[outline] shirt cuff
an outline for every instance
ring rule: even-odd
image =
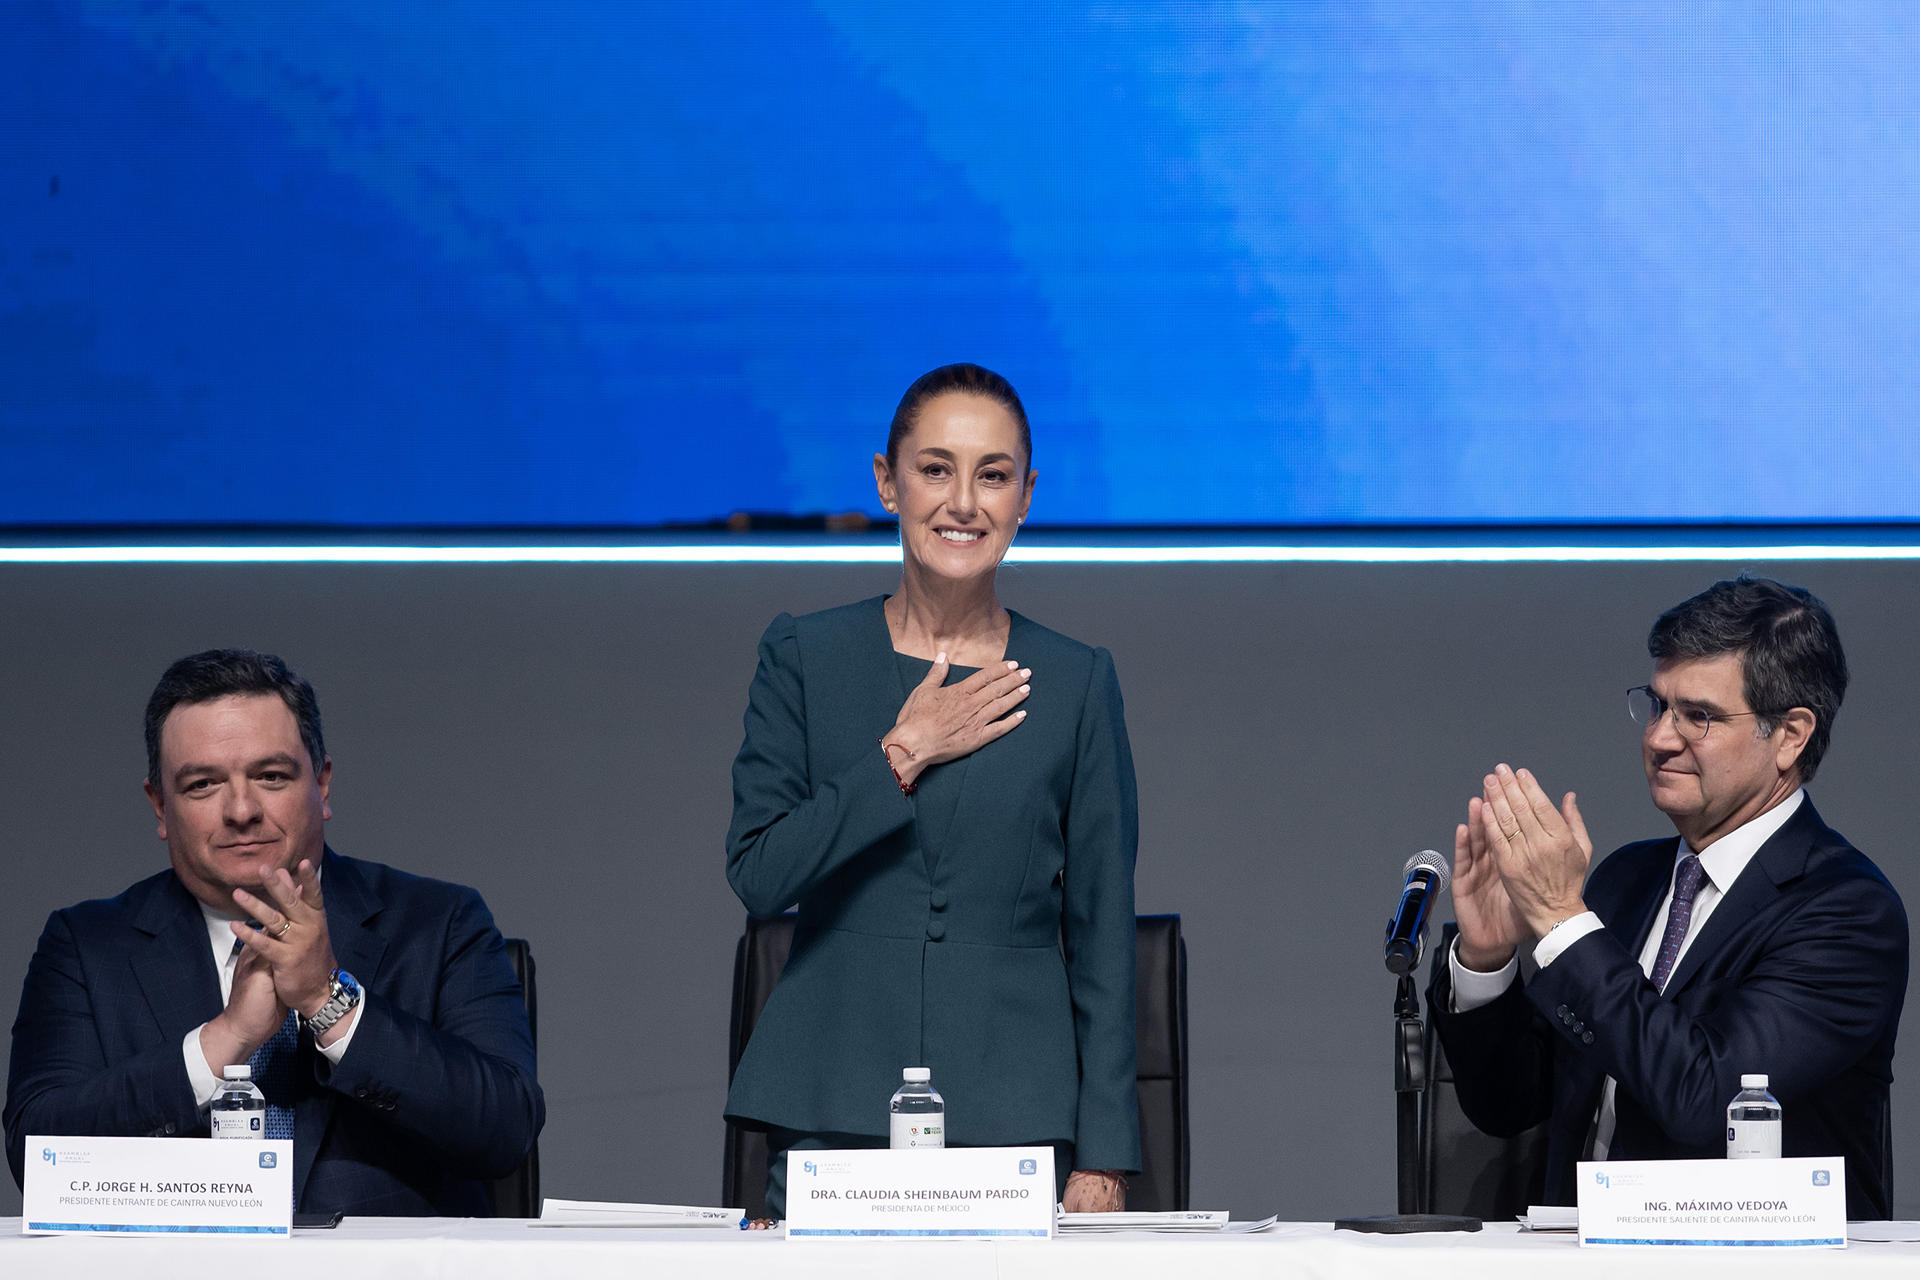
[[[370,995],[363,990],[362,1000],[351,1012],[352,1021],[344,1035],[329,1045],[316,1047],[321,1054],[332,1065],[336,1067],[340,1064],[351,1042],[357,1033],[360,1021],[364,1018],[366,1009],[370,1001]]]
[[[188,1032],[182,1043],[183,1061],[197,1105],[202,1108],[209,1107],[223,1080],[208,1067],[200,1041],[200,1034],[205,1023]],[[338,1067],[357,1031],[360,1019],[371,997],[363,993],[362,1001],[353,1012],[353,1021],[344,1035],[330,1045],[316,1046],[331,1065]]]
[[[200,1042],[200,1035],[205,1023],[188,1032],[183,1042],[183,1056],[189,1082],[198,1106],[203,1109],[209,1106],[222,1081],[209,1067]]]
[[[1517,952],[1498,972],[1486,973],[1468,968],[1458,957],[1459,942],[1457,936],[1448,958],[1451,980],[1451,1010],[1456,1013],[1464,1013],[1492,1003],[1504,993],[1517,977],[1519,965]]]
[[[1562,921],[1551,929],[1535,946],[1534,957],[1539,967],[1543,969],[1547,967],[1575,942],[1588,935],[1603,928],[1602,922],[1595,912],[1588,911]]]

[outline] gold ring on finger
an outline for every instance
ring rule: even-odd
[[[292,922],[290,918],[284,918],[281,924],[274,934],[276,940],[283,940],[290,931],[292,926]]]

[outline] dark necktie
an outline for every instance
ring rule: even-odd
[[[292,1139],[294,1135],[294,1113],[291,1096],[298,1042],[298,1022],[296,1014],[290,1010],[280,1029],[257,1049],[249,1060],[254,1080],[266,1097],[265,1136],[269,1139]]]
[[[1704,870],[1697,856],[1689,852],[1677,865],[1674,883],[1674,891],[1665,930],[1651,979],[1656,988],[1663,991],[1679,958],[1691,918],[1696,893],[1704,877]]]
[[[268,1101],[264,1121],[264,1136],[269,1139],[292,1139],[294,1135],[294,1110],[292,1104],[292,1087],[298,1044],[298,1017],[291,1009],[278,1031],[255,1050],[249,1060],[253,1081]],[[236,956],[243,945],[237,938],[234,949]]]

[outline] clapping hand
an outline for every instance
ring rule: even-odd
[[[272,970],[274,985],[282,1003],[309,1017],[318,1012],[328,998],[332,974],[336,966],[316,867],[310,860],[302,860],[292,875],[282,867],[263,872],[259,896],[242,889],[233,890],[234,900],[262,926],[258,931],[248,930],[244,933],[249,949],[258,950]],[[344,1033],[346,1021],[328,1029],[333,1036]],[[235,925],[236,934],[244,927]]]
[[[289,1008],[276,994],[272,969],[257,949],[247,944],[236,958],[234,977],[227,1004],[221,1013],[200,1028],[200,1047],[214,1076],[219,1077],[226,1066],[246,1063],[256,1049],[280,1030]],[[237,923],[236,930],[244,931],[243,939],[250,942],[256,931]]]
[[[1489,973],[1501,970],[1530,933],[1527,925],[1510,898],[1483,828],[1485,802],[1478,796],[1469,800],[1467,822],[1456,826],[1451,893],[1455,916],[1459,927],[1459,959],[1470,970]]]
[[[1593,847],[1572,791],[1556,807],[1528,770],[1514,771],[1503,763],[1484,779],[1479,828],[1513,909],[1535,937],[1544,936],[1552,927],[1586,910],[1582,891]]]

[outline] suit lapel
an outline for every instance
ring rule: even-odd
[[[1651,931],[1656,925],[1655,915],[1672,884],[1674,860],[1679,841],[1675,839],[1659,843],[1657,856],[1658,870],[1650,868],[1643,874],[1635,877],[1614,908],[1600,912],[1604,922],[1617,937],[1630,941],[1630,954],[1638,956],[1644,948]]]
[[[386,943],[370,926],[381,909],[357,864],[327,849],[324,858],[321,888],[336,965],[352,974],[366,992],[374,989]],[[301,1080],[316,1082],[314,1087],[303,1088],[295,1103],[295,1204],[299,1203],[309,1175],[335,1113],[336,1094],[330,1089],[317,1084],[316,1060],[320,1054],[309,1031],[303,1026],[300,1041]]]
[[[190,1030],[216,1016],[221,1010],[219,979],[213,963],[211,943],[199,905],[174,874],[169,873],[155,881],[153,889],[134,916],[133,927],[141,936],[129,950],[127,962],[164,1039],[182,1041]]]

